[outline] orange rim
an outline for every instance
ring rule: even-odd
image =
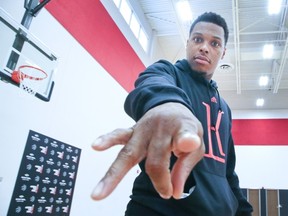
[[[24,80],[22,79],[27,78],[33,80],[42,80],[46,78],[47,78],[48,75],[47,74],[45,71],[37,67],[29,65],[23,65],[19,67],[18,70],[20,72],[21,76],[21,80]],[[31,68],[39,71],[45,75],[44,77],[34,77],[26,74],[21,71],[21,69],[23,69],[24,68]]]

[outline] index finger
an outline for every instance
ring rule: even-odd
[[[155,138],[151,140],[149,146],[145,163],[145,169],[152,182],[154,187],[161,197],[165,199],[169,199],[172,195],[173,191],[173,188],[171,180],[171,176],[169,166],[170,168],[171,146],[171,138],[168,137],[170,136],[166,136],[159,139]]]
[[[96,200],[100,200],[103,199],[109,195],[115,188],[131,168],[135,166],[137,164],[144,158],[143,153],[135,148],[137,146],[130,141],[122,148],[117,157],[112,164],[108,170],[105,175],[97,185],[93,191],[91,195],[92,199]]]

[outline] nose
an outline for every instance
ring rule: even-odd
[[[202,52],[206,54],[208,54],[209,50],[208,51],[208,46],[206,42],[205,42],[201,44],[200,48],[200,52]]]

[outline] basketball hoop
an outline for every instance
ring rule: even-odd
[[[47,73],[43,70],[37,67],[29,65],[23,65],[19,67],[18,70],[13,71],[11,75],[11,79],[17,84],[19,84],[19,87],[25,91],[31,94],[35,95],[37,90],[38,90],[39,86],[41,86],[41,82],[38,82],[47,78]]]

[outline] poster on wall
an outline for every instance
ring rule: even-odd
[[[54,215],[68,216],[70,212],[77,173],[80,157],[81,149],[72,146],[57,140],[34,131],[30,130],[28,136],[15,185],[7,216],[28,215]]]

